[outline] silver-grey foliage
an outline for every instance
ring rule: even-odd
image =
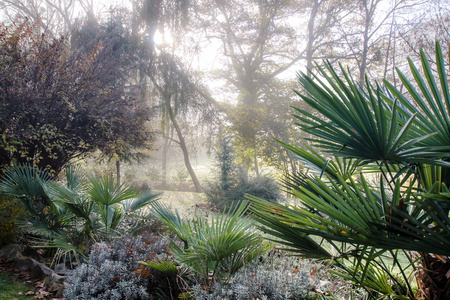
[[[140,266],[137,261],[149,259],[149,255],[156,255],[156,253],[162,253],[168,246],[168,241],[162,238],[150,236],[116,240],[112,244],[100,243],[95,244],[89,256],[89,260],[68,274],[66,280],[67,285],[64,291],[64,296],[68,299],[125,299],[129,300],[138,299],[151,299],[150,293],[147,289],[148,278],[139,275],[136,271]]]
[[[246,268],[241,269],[229,284],[221,284],[217,283],[211,287],[209,291],[203,290],[199,284],[192,287],[192,291],[194,299],[199,300],[228,299],[232,300],[257,299],[277,300],[294,299],[305,299],[308,295],[308,290],[310,286],[310,272],[308,268],[302,269],[292,273],[294,264],[293,260],[288,258],[284,258],[271,264],[255,264]]]

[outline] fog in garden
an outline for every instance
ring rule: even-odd
[[[291,0],[178,0],[168,1],[142,0],[104,1],[82,0],[2,0],[0,4],[2,21],[6,24],[18,23],[28,20],[41,33],[55,39],[63,39],[71,51],[81,51],[86,56],[93,55],[98,47],[109,47],[113,54],[120,56],[121,65],[117,65],[122,76],[116,83],[134,102],[121,102],[120,107],[107,108],[111,112],[123,110],[138,103],[137,115],[128,114],[126,118],[142,123],[139,138],[129,138],[135,135],[131,130],[123,137],[118,137],[89,153],[82,162],[94,171],[119,175],[124,179],[135,184],[163,190],[201,191],[201,187],[214,178],[215,153],[220,143],[229,142],[234,152],[234,163],[244,176],[279,175],[301,169],[301,163],[287,150],[279,145],[276,139],[301,146],[312,142],[295,126],[294,107],[305,108],[303,101],[292,89],[300,89],[296,77],[296,72],[303,72],[311,77],[315,76],[324,60],[329,60],[340,74],[339,63],[352,75],[355,82],[363,83],[365,74],[370,82],[387,80],[401,88],[401,83],[394,70],[394,65],[406,71],[408,55],[413,61],[418,60],[420,48],[427,54],[433,52],[435,41],[440,41],[446,54],[448,52],[450,16],[450,2],[442,0]]]

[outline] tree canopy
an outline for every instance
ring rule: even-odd
[[[55,175],[72,159],[80,157],[96,149],[105,149],[118,139],[130,144],[143,144],[149,139],[148,130],[144,130],[148,114],[143,104],[125,84],[131,64],[126,56],[120,54],[114,46],[117,40],[111,36],[97,41],[90,51],[71,49],[64,37],[53,39],[40,30],[38,23],[15,22],[11,26],[0,25],[0,67],[2,71],[0,75],[0,128],[2,135],[0,143],[0,168],[15,163],[31,163],[46,169]]]

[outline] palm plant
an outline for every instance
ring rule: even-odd
[[[325,154],[315,150],[306,151],[297,146],[282,144],[300,157],[301,161],[311,169],[309,174],[292,174],[285,181],[286,188],[301,201],[298,206],[283,206],[251,197],[253,217],[261,224],[262,228],[290,250],[305,256],[332,260],[339,268],[341,275],[365,287],[371,297],[386,296],[401,298],[427,297],[431,299],[450,299],[450,281],[446,275],[450,268],[450,222],[449,218],[450,196],[448,185],[450,181],[450,95],[441,47],[436,43],[436,64],[439,86],[423,51],[420,58],[425,77],[420,75],[413,62],[408,60],[415,83],[410,81],[397,69],[400,79],[408,92],[405,96],[396,87],[385,80],[383,85],[371,85],[367,79],[364,87],[357,85],[349,74],[340,66],[342,79],[329,63],[325,63],[325,68],[318,67],[320,73],[312,78],[299,73],[299,81],[306,94],[296,93],[318,113],[311,113],[306,110],[297,109],[300,128],[314,137],[309,140]],[[410,284],[413,270],[421,293],[416,294],[414,286]],[[409,259],[408,266],[402,263],[403,256]],[[380,282],[388,280],[388,286]]]
[[[101,239],[110,238],[118,234],[119,227],[126,215],[137,211],[152,202],[158,195],[148,192],[142,193],[124,184],[118,185],[110,177],[103,177],[87,176],[79,167],[71,166],[66,167],[66,177],[65,184],[52,180],[46,172],[34,167],[26,165],[16,165],[6,169],[4,178],[0,181],[0,191],[6,194],[18,197],[24,205],[29,214],[22,224],[27,230],[44,237],[39,244],[43,246],[57,249],[56,259],[66,255],[73,255],[77,260],[79,255],[84,256],[93,243]]]
[[[216,281],[226,282],[243,266],[269,250],[269,244],[265,243],[250,221],[244,217],[247,205],[243,203],[230,209],[228,213],[223,212],[207,219],[198,216],[192,219],[183,219],[177,211],[173,212],[160,202],[152,202],[155,215],[172,230],[183,243],[183,247],[179,246],[175,241],[171,241],[171,250],[176,262],[201,277],[204,285],[209,286]],[[152,262],[142,263],[156,269],[167,266],[167,262],[163,261],[158,263]],[[173,272],[173,267],[167,269]]]

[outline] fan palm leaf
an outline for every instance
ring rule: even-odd
[[[391,99],[392,105],[388,106],[385,100],[390,94],[384,93],[381,88],[377,86],[376,91],[370,84],[366,85],[367,92],[356,85],[341,65],[341,71],[346,81],[340,79],[337,73],[330,64],[326,63],[326,70],[318,66],[319,73],[326,81],[322,81],[317,75],[312,79],[302,73],[299,74],[299,82],[306,91],[307,95],[296,92],[305,102],[320,113],[321,117],[312,114],[305,110],[297,109],[302,115],[294,116],[300,121],[299,126],[305,131],[319,138],[313,140],[315,145],[334,155],[359,159],[367,163],[379,161],[384,162],[388,161],[400,163],[406,161],[418,163],[423,161],[424,163],[449,165],[440,159],[450,156],[449,145],[430,147],[420,146],[428,139],[434,136],[436,132],[423,133],[411,128],[417,128],[415,121],[417,113],[405,114],[398,104],[397,100]]]
[[[305,92],[299,96],[315,111],[296,109],[301,114],[295,116],[301,129],[311,134],[313,143],[331,156],[330,160],[320,157],[319,151],[307,151],[295,146],[283,144],[287,149],[298,155],[303,163],[311,166],[312,174],[293,174],[285,180],[286,185],[300,202],[297,206],[287,206],[268,202],[252,197],[250,210],[262,229],[296,252],[309,257],[330,258],[346,273],[344,277],[362,285],[370,292],[374,291],[395,298],[412,298],[417,297],[409,284],[410,278],[399,264],[398,250],[421,252],[415,263],[421,261],[426,263],[421,276],[416,275],[420,288],[436,284],[431,274],[438,271],[443,279],[447,270],[432,270],[429,253],[445,259],[450,256],[450,191],[448,187],[450,183],[450,95],[442,51],[438,42],[436,48],[436,74],[432,70],[422,50],[421,52],[422,76],[410,58],[409,64],[414,80],[410,82],[405,75],[397,69],[398,74],[409,96],[402,93],[394,86],[385,80],[385,87],[369,85],[367,78],[365,87],[358,86],[341,66],[342,79],[329,63],[325,62],[325,68],[318,67],[318,74],[311,78],[299,73],[299,81]],[[401,280],[397,280],[381,258],[385,253],[389,253],[400,270]],[[450,284],[441,290],[434,289],[433,293],[422,290],[423,294],[439,295],[443,299],[450,295]],[[379,183],[369,183],[362,171],[379,172]],[[336,155],[348,159],[357,159],[357,164],[342,160],[338,163]],[[389,278],[394,283],[389,286],[377,284]],[[354,266],[345,265],[346,259],[353,257]],[[356,172],[362,172],[357,179]],[[347,173],[339,170],[352,170]]]
[[[173,254],[177,262],[187,267],[192,271],[202,277],[206,284],[219,280],[228,280],[230,276],[247,263],[268,250],[268,245],[263,243],[259,233],[254,230],[252,224],[244,218],[247,208],[247,204],[243,203],[230,209],[227,213],[223,212],[216,216],[212,216],[209,221],[199,217],[192,220],[183,220],[180,216],[177,211],[173,212],[164,205],[155,201],[152,205],[156,213],[156,217],[168,226],[184,243],[184,249],[178,246],[176,242],[172,241],[171,253]]]
[[[427,60],[425,53],[421,50],[421,58],[422,68],[425,75],[425,80],[420,74],[412,60],[408,59],[409,65],[415,81],[422,95],[418,92],[414,86],[398,68],[397,71],[400,79],[414,101],[414,103],[406,97],[394,86],[385,80],[384,82],[386,86],[395,97],[401,102],[404,107],[402,113],[406,118],[414,114],[417,116],[414,131],[423,134],[433,134],[432,138],[424,140],[419,144],[422,146],[429,146],[437,148],[450,145],[450,122],[449,118],[450,110],[450,100],[448,84],[444,60],[440,44],[436,42],[436,63],[439,85],[437,85],[431,68]]]
[[[45,171],[33,166],[27,165],[14,165],[5,169],[4,175],[0,183],[0,190],[4,193],[13,196],[21,197],[24,196],[33,197],[38,199],[47,200],[48,198],[43,186],[47,181],[51,180],[51,176]]]

